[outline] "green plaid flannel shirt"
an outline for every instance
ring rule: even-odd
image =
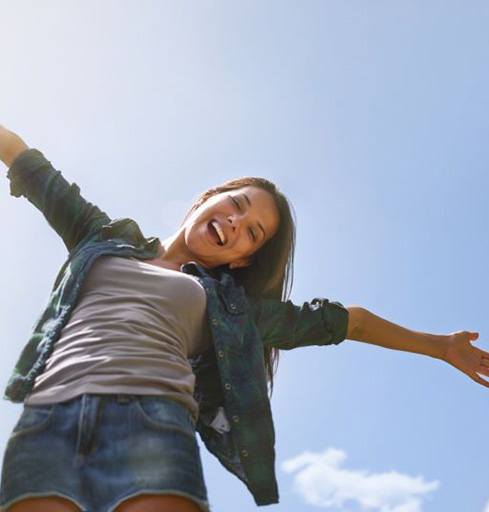
[[[257,505],[265,505],[278,502],[278,491],[275,473],[274,427],[268,397],[263,352],[266,345],[286,350],[311,345],[339,344],[347,336],[348,310],[340,303],[319,297],[299,305],[284,301],[246,296],[242,287],[235,284],[231,273],[222,268],[209,270],[194,262],[181,265],[181,271],[195,275],[205,289],[207,298],[207,314],[213,341],[212,348],[190,360],[196,379],[194,395],[199,405],[199,416],[196,427],[206,447],[230,471],[243,481],[251,493]],[[56,278],[46,307],[35,323],[29,339],[23,349],[8,382],[3,398],[15,403],[21,403],[33,387],[36,376],[41,373],[63,326],[67,323],[85,279],[95,259],[102,255],[115,255],[148,259],[156,257],[160,241],[157,237],[145,238],[136,222],[129,218],[112,219],[97,207],[83,198],[76,183],[69,184],[39,150],[31,148],[24,151],[15,159],[7,173],[10,183],[10,194],[16,197],[24,196],[40,211],[65,244],[68,255]]]

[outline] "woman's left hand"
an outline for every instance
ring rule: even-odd
[[[478,332],[459,331],[448,335],[447,346],[444,359],[450,364],[464,373],[477,383],[489,387],[489,382],[479,376],[476,372],[489,377],[489,353],[472,345],[471,341],[476,340],[479,336]]]

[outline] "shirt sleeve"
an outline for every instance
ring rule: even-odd
[[[337,344],[346,339],[348,328],[349,312],[342,303],[324,298],[315,298],[309,302],[305,302],[301,305],[296,305],[289,300],[285,302],[273,299],[251,298],[250,302],[256,325],[262,338],[264,346],[269,346],[285,350],[314,345],[324,345]]]
[[[15,197],[24,196],[38,209],[42,212],[47,221],[62,239],[69,252],[82,240],[93,233],[111,220],[107,214],[81,196],[79,186],[75,183],[69,183],[59,171],[55,169],[39,150],[33,148],[29,148],[20,153],[12,163],[7,173],[7,177],[10,181],[10,194]]]

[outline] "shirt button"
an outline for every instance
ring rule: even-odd
[[[233,310],[236,309],[236,304],[235,303],[231,303],[230,306]]]
[[[242,449],[244,450],[241,450],[241,454],[243,457],[247,457],[248,455],[248,451],[246,449]]]
[[[235,423],[239,422],[239,417],[236,415],[235,414],[232,418],[232,419]]]
[[[218,351],[218,355],[221,359],[224,355],[224,352],[221,350]]]
[[[225,383],[225,384],[224,386],[226,390],[232,389],[231,388],[231,387],[230,383]]]

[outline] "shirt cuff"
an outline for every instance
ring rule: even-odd
[[[348,331],[349,313],[348,309],[343,306],[343,304],[337,301],[330,301],[329,303],[330,307],[323,309],[324,316],[323,317],[327,328],[331,333],[331,344],[338,344],[346,339]]]
[[[40,164],[45,163],[46,159],[42,153],[38,150],[33,148],[28,148],[20,153],[13,161],[7,173],[7,177],[10,181],[10,195],[16,197],[25,196],[26,188],[30,178],[34,172],[39,172]]]

